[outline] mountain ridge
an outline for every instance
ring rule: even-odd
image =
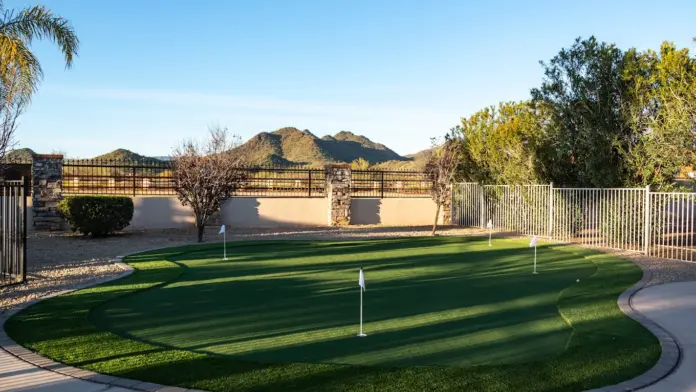
[[[321,166],[332,163],[350,163],[360,158],[367,160],[371,167],[382,169],[408,169],[419,170],[425,166],[423,160],[428,149],[414,154],[402,156],[380,143],[374,142],[367,137],[343,130],[335,134],[318,137],[308,130],[303,130],[293,127],[284,127],[271,132],[261,132],[253,136],[242,144],[229,151],[239,156],[247,165],[270,165],[283,167],[296,166]],[[169,160],[171,156],[145,156],[126,149],[120,148],[113,151],[96,156],[90,159],[120,161],[138,161],[165,162]],[[15,154],[23,156],[32,153],[32,149],[22,149]]]

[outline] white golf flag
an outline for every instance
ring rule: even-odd
[[[225,225],[223,224],[220,229],[219,233],[217,234],[222,234],[226,232]]]
[[[489,220],[487,224],[487,228],[489,229],[493,229],[491,228],[493,227],[492,220]]]
[[[529,247],[535,247],[537,244],[537,237],[538,236],[534,235],[531,240],[530,245],[529,243]]]
[[[359,272],[359,287],[361,287],[364,292],[365,290],[365,281],[362,267]]]

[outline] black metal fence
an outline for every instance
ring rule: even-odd
[[[172,179],[172,170],[168,162],[156,161],[131,161],[109,160],[68,160],[63,160],[63,178],[62,189],[64,194],[95,194],[134,195],[175,195]]]
[[[0,231],[2,235],[0,239],[0,286],[5,285],[24,282],[26,278],[27,266],[26,248],[27,230],[27,200],[29,193],[29,185],[28,178],[24,177],[21,181],[5,181],[0,183]]]
[[[410,171],[358,170],[352,170],[351,197],[364,198],[383,198],[406,197],[429,197],[432,184],[424,172]]]
[[[175,195],[171,162],[159,161],[126,162],[113,160],[63,160],[63,194],[70,194],[159,195]],[[235,196],[302,197],[326,197],[325,183],[326,175],[324,168],[267,166],[241,167],[246,175],[246,182],[235,192]],[[431,185],[424,173],[415,171],[352,170],[351,197],[366,198],[417,197],[429,197]]]

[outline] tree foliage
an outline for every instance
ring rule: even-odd
[[[672,43],[663,43],[659,52],[650,50],[642,52],[632,49],[627,52],[623,74],[627,86],[625,112],[627,123],[631,130],[630,136],[621,141],[621,154],[626,171],[625,185],[642,186],[664,187],[674,182],[675,177],[683,167],[690,165],[694,162],[694,135],[696,120],[696,60],[690,57],[687,49],[678,50]]]
[[[357,158],[351,162],[351,166],[352,170],[366,170],[370,167],[370,163],[366,160],[363,158]]]
[[[455,131],[461,143],[461,163],[458,175],[468,180],[489,184],[515,184],[536,183],[544,179],[544,169],[538,156],[538,152],[544,139],[542,122],[546,115],[541,106],[531,102],[505,102],[484,109],[467,118],[462,119],[462,123]]]
[[[44,73],[38,60],[29,48],[33,41],[39,39],[47,39],[58,45],[64,56],[66,67],[71,67],[79,48],[79,40],[72,26],[68,20],[51,12],[47,7],[38,5],[17,11],[4,9],[2,1],[0,1],[0,56],[2,60],[0,71],[0,81],[7,85],[9,81],[16,89],[15,93],[22,96],[22,99],[28,100],[35,91]]]
[[[594,37],[584,40],[578,38],[571,47],[562,50],[548,62],[542,62],[544,77],[540,86],[531,90],[532,100],[528,102],[508,102],[486,108],[463,120],[458,129],[459,144],[462,150],[458,171],[459,179],[490,184],[518,184],[553,181],[557,186],[582,187],[650,186],[654,189],[674,188],[675,178],[684,167],[693,165],[696,124],[696,60],[690,57],[688,49],[679,49],[666,41],[658,52],[632,49],[624,51],[611,44],[597,41]]]
[[[221,201],[229,197],[246,182],[247,178],[244,170],[240,170],[243,164],[236,154],[229,151],[240,144],[240,138],[236,136],[230,138],[226,128],[214,126],[209,128],[209,138],[202,144],[194,140],[187,140],[174,150],[171,161],[174,186],[182,205],[191,207],[195,216],[196,224],[198,231],[198,241],[202,243],[205,227],[211,217],[219,211]]]

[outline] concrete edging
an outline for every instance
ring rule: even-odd
[[[175,387],[105,375],[69,366],[39,355],[19,345],[6,334],[4,326],[6,321],[15,314],[43,300],[109,282],[129,276],[135,271],[132,267],[122,262],[124,256],[119,256],[111,261],[124,271],[119,274],[79,285],[74,288],[53,293],[16,306],[0,314],[0,349],[20,360],[38,368],[85,381],[117,387],[121,387],[144,392],[207,392],[200,390]],[[140,251],[132,254],[142,253],[147,251]]]
[[[633,307],[632,302],[633,296],[638,292],[644,288],[646,284],[650,281],[652,274],[649,270],[644,269],[642,279],[630,288],[625,291],[619,296],[618,303],[620,309],[628,316],[638,322],[652,333],[659,341],[662,350],[661,355],[656,363],[650,370],[632,379],[613,385],[594,389],[587,392],[620,392],[637,390],[655,384],[675,371],[680,361],[681,355],[681,350],[675,338],[663,328],[653,321],[643,315]]]

